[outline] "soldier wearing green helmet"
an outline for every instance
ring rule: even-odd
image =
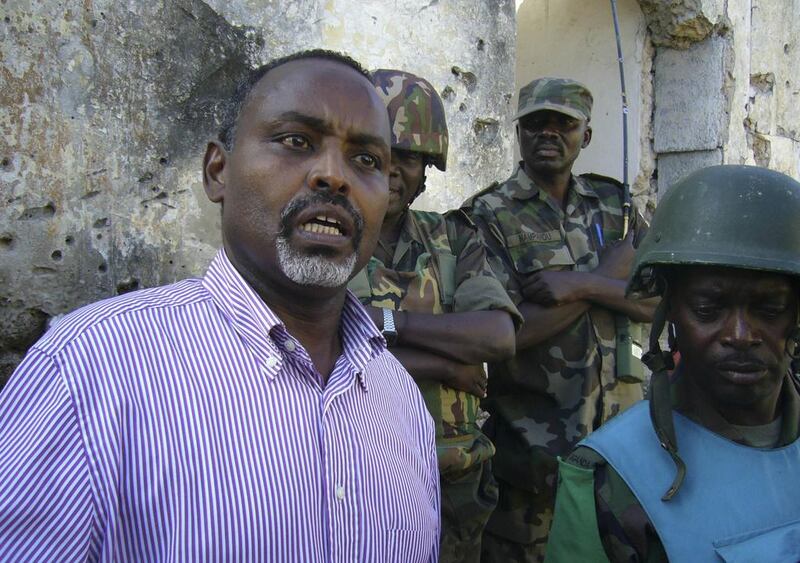
[[[633,273],[627,288],[629,295],[663,295],[653,324],[646,361],[653,371],[649,397],[585,439],[561,464],[555,516],[547,556],[547,562],[665,561],[799,561],[800,555],[800,385],[795,362],[800,354],[800,183],[780,173],[757,167],[726,165],[701,169],[674,185],[658,205],[650,232],[636,253]],[[681,356],[677,367],[672,366],[673,353],[661,351],[659,338],[667,321],[674,326],[674,345]]]
[[[431,83],[408,72],[381,69],[372,73],[376,90],[387,106],[391,127],[390,201],[375,253],[365,269],[352,280],[349,287],[367,308],[394,354],[416,380],[435,423],[442,496],[442,529],[440,562],[460,562],[479,561],[481,532],[498,499],[489,464],[495,448],[478,427],[479,399],[485,396],[486,376],[482,363],[510,358],[514,350],[515,323],[520,322],[519,314],[487,263],[486,250],[474,226],[461,211],[444,214],[409,209],[412,202],[425,188],[425,168],[431,164],[444,172],[447,160],[448,135],[443,104]]]
[[[487,526],[483,544],[485,561],[503,563],[507,561],[540,562],[544,556],[554,505],[558,455],[566,455],[583,437],[643,397],[641,364],[631,352],[631,321],[649,322],[655,304],[631,301],[624,297],[625,282],[630,270],[636,241],[642,238],[648,227],[636,212],[632,216],[628,237],[624,237],[624,190],[617,180],[593,174],[575,175],[571,170],[582,149],[591,143],[592,95],[585,85],[567,78],[539,78],[520,89],[516,131],[522,161],[510,178],[473,196],[464,206],[482,232],[490,251],[490,262],[526,321],[516,335],[516,353],[513,360],[489,364],[489,396],[484,403],[491,416],[484,429],[498,449],[492,467],[500,488],[498,505]]]

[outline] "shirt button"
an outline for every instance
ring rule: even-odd
[[[272,356],[271,356],[267,358],[266,363],[267,367],[269,368],[273,368],[277,365],[279,361],[276,357]]]
[[[296,348],[295,344],[292,340],[288,340],[284,343],[284,347],[286,351],[290,352],[294,352]]]
[[[336,487],[335,494],[338,500],[343,500],[345,496],[345,490],[343,486],[339,485]]]

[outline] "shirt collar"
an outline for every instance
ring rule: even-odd
[[[541,200],[546,201],[548,196],[544,191],[540,189],[524,170],[523,162],[519,162],[515,171],[507,182],[508,189],[512,198],[519,200],[526,200],[538,196]],[[574,190],[578,194],[585,197],[599,198],[599,196],[591,185],[582,178],[571,175],[570,182],[570,190]]]
[[[243,339],[252,347],[267,376],[273,378],[281,370],[282,356],[271,336],[273,330],[287,331],[285,325],[245,280],[230,261],[224,249],[220,249],[208,268],[202,282],[217,307]],[[354,370],[363,388],[367,389],[365,374],[367,364],[385,350],[385,341],[358,300],[348,289],[340,323],[343,354]]]

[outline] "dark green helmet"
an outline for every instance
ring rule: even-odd
[[[677,265],[708,265],[767,271],[800,276],[800,183],[783,174],[756,166],[723,165],[705,168],[691,174],[670,188],[658,205],[648,234],[636,252],[627,292],[640,298],[661,294],[664,288],[657,275],[658,266]]]
[[[379,69],[372,72],[373,82],[377,92],[387,107],[392,133],[391,144],[393,148],[423,153],[430,157],[430,162],[442,171],[446,170],[446,164],[449,140],[444,108],[442,101],[435,89],[427,80],[410,73],[397,70]]]
[[[630,296],[641,297],[663,295],[669,291],[659,268],[676,265],[717,266],[773,272],[800,277],[800,183],[785,175],[761,167],[732,165],[723,165],[705,168],[691,174],[671,187],[658,205],[649,232],[637,250],[627,291]],[[666,322],[667,296],[655,311],[649,342],[649,350],[642,359],[653,372],[648,393],[651,422],[660,443],[674,461],[677,471],[675,479],[661,500],[670,500],[678,492],[686,473],[686,467],[680,456],[673,424],[668,371],[673,368],[671,353],[661,351],[659,338]],[[794,359],[798,351],[796,347],[790,354]]]

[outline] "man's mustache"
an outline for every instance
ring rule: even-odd
[[[293,224],[297,215],[311,205],[318,204],[324,204],[335,205],[341,207],[351,216],[353,224],[354,231],[352,235],[354,248],[358,248],[363,233],[364,225],[364,220],[362,215],[351,203],[346,197],[340,194],[331,194],[324,192],[317,192],[308,196],[298,196],[292,199],[284,208],[281,213],[281,228],[278,236],[288,237],[294,228]]]

